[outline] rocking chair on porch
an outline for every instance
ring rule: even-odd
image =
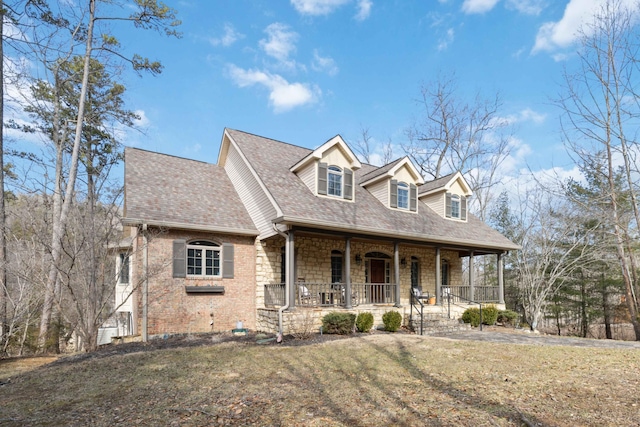
[[[318,295],[311,292],[309,290],[305,285],[299,284],[298,287],[298,305],[316,305],[318,301]]]

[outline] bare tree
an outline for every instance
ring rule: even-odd
[[[498,116],[502,104],[499,94],[492,98],[484,99],[478,93],[469,103],[462,98],[455,76],[448,78],[441,77],[436,81],[421,88],[421,96],[417,102],[423,109],[423,115],[406,132],[409,142],[402,147],[418,167],[425,178],[436,179],[454,172],[463,172],[476,196],[474,200],[476,213],[484,220],[490,203],[494,198],[491,189],[500,178],[498,170],[510,153],[509,139],[505,134],[509,127],[509,121]]]
[[[582,29],[579,48],[580,66],[575,73],[565,72],[564,79],[565,93],[558,102],[563,111],[562,124],[568,150],[586,164],[594,164],[597,157],[602,156],[605,167],[600,171],[603,181],[607,184],[602,195],[608,202],[607,221],[612,227],[616,253],[625,287],[627,306],[637,340],[640,340],[640,321],[638,317],[638,303],[636,294],[637,278],[637,264],[631,246],[637,231],[633,232],[625,226],[623,200],[630,199],[636,227],[640,222],[637,201],[637,185],[632,176],[638,171],[633,156],[638,144],[627,136],[635,135],[640,112],[633,89],[638,85],[638,70],[637,55],[639,46],[637,42],[637,6],[633,11],[617,0],[611,0],[604,3],[595,14],[591,23]],[[616,179],[618,165],[626,182],[622,187]]]
[[[523,248],[515,253],[515,266],[519,291],[526,318],[532,330],[536,330],[548,304],[564,283],[578,269],[584,267],[590,258],[588,257],[591,246],[587,244],[590,231],[578,226],[578,219],[570,213],[569,205],[565,204],[560,205],[554,196],[541,187],[537,186],[531,190],[521,193],[517,205],[519,209],[516,216],[518,242]]]

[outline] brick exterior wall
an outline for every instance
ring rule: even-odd
[[[149,230],[148,251],[149,278],[148,283],[148,336],[178,333],[217,332],[234,330],[237,321],[242,321],[245,328],[256,329],[256,259],[255,238],[203,232]],[[175,239],[211,241],[218,244],[229,243],[234,244],[234,279],[212,278],[172,278],[172,257],[173,243]],[[134,266],[132,275],[133,283],[137,285],[135,304],[137,309],[136,318],[137,333],[142,333],[142,237],[138,235],[135,243]],[[225,290],[224,294],[212,294],[186,293],[185,286],[205,286],[223,286]]]

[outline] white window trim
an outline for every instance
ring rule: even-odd
[[[332,197],[339,198],[343,199],[344,189],[344,174],[343,169],[338,166],[334,165],[327,165],[327,196]],[[331,182],[331,175],[339,177],[340,184],[339,188],[340,194],[330,194]]]
[[[217,243],[205,241],[199,241],[202,242],[206,242],[207,244],[196,245],[187,243],[185,248],[186,252],[185,256],[186,266],[186,276],[190,278],[222,278],[222,246],[217,244]],[[189,249],[202,250],[201,259],[201,266],[200,266],[202,273],[200,274],[189,273]],[[207,275],[206,272],[207,268],[206,263],[206,250],[210,250],[218,253],[218,274]],[[216,258],[213,255],[212,262],[212,268],[215,272],[215,266],[214,262]]]
[[[408,211],[409,211],[410,207],[410,185],[407,183],[398,181],[397,184],[396,191],[397,191],[396,195],[397,199],[396,201],[397,209]],[[406,193],[406,206],[401,206],[400,203],[400,193],[402,187],[402,191]]]
[[[452,194],[451,197],[451,218],[458,219],[458,221],[461,217],[461,198],[460,196],[456,194]]]

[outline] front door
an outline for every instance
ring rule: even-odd
[[[371,259],[369,264],[370,266],[370,280],[371,284],[370,303],[385,303],[385,295],[384,291],[386,279],[385,269],[386,265],[386,261],[378,259]]]

